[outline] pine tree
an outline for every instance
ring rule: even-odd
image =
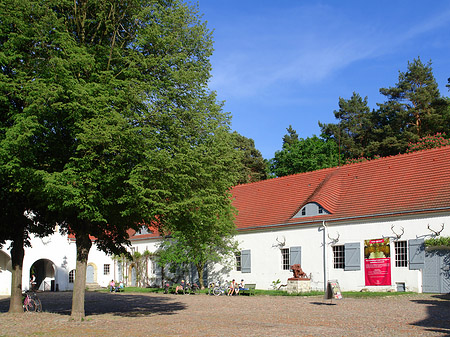
[[[408,63],[407,72],[399,72],[398,82],[395,87],[385,88],[381,88],[379,91],[389,99],[385,103],[379,104],[379,108],[376,112],[376,122],[375,127],[376,143],[372,145],[380,156],[393,155],[405,152],[409,142],[417,142],[420,137],[433,134],[444,131],[446,104],[442,104],[442,100],[439,93],[438,86],[432,72],[431,61],[424,65],[419,58]]]
[[[347,100],[343,98],[339,98],[339,110],[334,111],[334,115],[338,122],[337,124],[325,124],[319,123],[323,135],[334,140],[339,145],[340,151],[344,159],[353,159],[365,156],[371,156],[367,148],[371,140],[371,133],[373,116],[368,105],[368,100],[366,96],[363,100],[359,93],[354,92],[351,98]]]

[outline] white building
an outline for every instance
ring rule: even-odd
[[[237,186],[232,189],[233,202],[239,213],[235,221],[238,230],[237,239],[241,249],[234,266],[209,266],[207,276],[210,282],[220,279],[244,279],[246,283],[255,283],[258,289],[270,289],[273,281],[280,280],[283,285],[292,274],[289,266],[298,263],[311,278],[312,289],[323,290],[327,280],[338,280],[342,290],[360,290],[364,288],[372,291],[399,290],[443,293],[450,292],[450,250],[445,247],[435,250],[424,250],[424,240],[433,237],[450,236],[450,147],[435,149],[311,172]],[[38,275],[40,289],[69,290],[73,287],[73,271],[75,267],[75,243],[57,233],[48,238],[32,240],[32,248],[26,248],[23,272],[23,286],[27,288],[31,269]],[[126,283],[132,284],[134,280],[132,263],[125,271],[110,257],[96,250],[93,245],[89,257],[87,282],[106,287],[110,279],[120,279],[127,275]],[[157,234],[141,233],[131,237],[132,250],[154,252],[160,239]],[[0,294],[9,293],[11,279],[9,254],[5,246],[0,253]],[[161,276],[155,264],[147,266],[148,277],[156,283]]]

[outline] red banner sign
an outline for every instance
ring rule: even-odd
[[[365,240],[365,286],[380,286],[391,285],[390,251],[390,243],[388,238],[384,239]]]

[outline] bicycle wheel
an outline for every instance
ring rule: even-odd
[[[27,312],[36,312],[37,308],[37,306],[35,300],[31,299],[30,299],[27,305],[25,305],[25,308]]]
[[[41,312],[42,310],[42,305],[40,299],[38,299],[37,296],[34,300],[36,308],[35,312],[36,311],[37,312]]]
[[[220,296],[222,293],[222,289],[218,287],[215,287],[213,290],[213,294],[216,296]]]

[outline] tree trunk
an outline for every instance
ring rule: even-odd
[[[85,298],[86,276],[86,270],[87,266],[88,256],[92,243],[90,239],[88,234],[77,234],[76,237],[77,259],[76,264],[76,270],[73,293],[72,301],[72,305],[71,318],[77,321],[81,321],[85,316],[85,311],[84,304]]]
[[[163,266],[161,266],[161,287],[164,288],[165,278],[165,270]]]
[[[197,273],[198,271],[199,283],[200,289],[204,289],[205,288],[204,285],[203,275],[204,273],[204,264],[202,263],[196,263]]]
[[[22,273],[24,254],[24,236],[23,231],[13,240],[12,244],[11,255],[12,269],[11,288],[11,292],[9,312],[12,313],[23,313],[22,298]]]

